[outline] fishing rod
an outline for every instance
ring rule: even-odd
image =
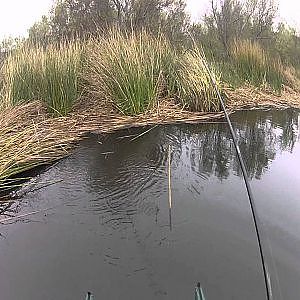
[[[223,99],[219,90],[216,82],[205,59],[201,62],[203,63],[209,75],[212,84],[220,102],[223,112],[224,112],[225,118],[229,127],[232,138],[238,158],[242,171],[243,176],[247,191],[249,201],[252,215],[259,248],[259,251],[261,259],[263,271],[264,279],[266,290],[267,300],[273,300],[272,290],[268,268],[266,260],[266,256],[264,252],[263,241],[264,232],[258,215],[253,195],[251,187],[248,178],[248,176],[243,158],[242,157],[241,153],[233,127],[225,106]]]

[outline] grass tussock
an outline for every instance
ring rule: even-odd
[[[155,38],[150,36],[144,32],[133,34],[125,35],[116,30],[112,30],[108,37],[90,43],[87,53],[88,66],[85,72],[87,81],[94,91],[99,95],[99,87],[102,96],[110,100],[123,114],[132,115],[136,115],[144,112],[151,108],[160,98],[166,96],[170,98],[180,99],[185,108],[196,111],[217,111],[219,108],[208,74],[203,63],[205,58],[199,49],[195,49],[184,54],[180,53],[176,53],[164,37],[160,36]]]
[[[178,66],[176,79],[177,87],[177,96],[185,107],[192,111],[213,112],[220,110],[220,104],[214,88],[211,82],[211,79],[206,66],[208,65],[204,53],[197,46],[193,49],[185,53],[178,62]],[[212,75],[215,79],[220,91],[222,90],[220,81],[214,70],[211,70]]]
[[[167,47],[167,42],[162,38],[153,38],[144,32],[133,34],[124,35],[119,30],[112,30],[107,37],[92,41],[87,52],[88,67],[86,73],[88,82],[94,90],[101,88],[103,96],[113,102],[118,109],[124,114],[131,115],[135,115],[144,112],[154,104],[157,100],[161,90],[163,71],[163,57]]]
[[[277,92],[281,91],[284,81],[284,69],[279,59],[271,58],[261,46],[257,42],[253,42],[249,40],[241,40],[234,42],[231,48],[231,52],[230,52],[236,71],[239,76],[241,81],[249,83],[259,87],[265,85],[267,85]]]
[[[66,115],[78,97],[78,86],[82,48],[80,44],[76,42],[70,43],[62,43],[58,45],[50,45],[45,49],[39,46],[23,45],[9,55],[5,61],[2,68],[3,85],[2,92],[2,108],[35,100],[41,100],[47,103],[50,110],[57,115]]]

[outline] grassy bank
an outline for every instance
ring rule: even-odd
[[[279,58],[271,57],[257,42],[253,42],[249,40],[243,40],[241,41],[235,41],[232,45],[230,54],[231,54],[233,64],[242,84],[246,82],[253,85],[257,87],[261,87],[268,86],[275,91],[281,92],[284,82],[285,84],[284,72],[284,68]]]
[[[162,98],[167,97],[172,98],[190,110],[207,112],[219,110],[216,104],[216,97],[203,63],[206,59],[203,53],[197,48],[185,50],[184,53],[175,50],[163,36],[153,37],[144,32],[133,34],[125,34],[117,30],[111,30],[106,37],[99,37],[80,44],[76,41],[43,47],[25,44],[20,46],[7,57],[1,70],[3,82],[1,105],[5,107],[12,106],[36,100],[44,101],[51,112],[57,115],[66,115],[83,92],[94,97],[100,97],[105,101],[113,103],[115,108],[125,115],[137,115],[150,109]]]
[[[2,79],[1,106],[5,108],[25,103],[36,100],[41,100],[45,102],[52,113],[58,115],[66,115],[70,110],[75,101],[78,99],[80,93],[79,84],[79,73],[81,69],[81,64],[82,46],[75,41],[69,44],[64,43],[57,45],[53,45],[49,46],[45,49],[40,46],[25,45],[21,45],[7,57],[2,67]]]
[[[287,68],[278,60],[272,60],[269,54],[257,44],[247,41],[237,41],[232,46],[230,57],[231,63],[224,64],[214,61],[207,61],[200,47],[177,50],[162,36],[153,37],[144,32],[133,34],[124,34],[117,30],[112,30],[104,37],[99,37],[80,43],[76,41],[43,47],[26,44],[21,45],[7,56],[1,68],[0,79],[0,190],[11,184],[10,178],[39,165],[49,163],[66,155],[76,141],[87,131],[109,132],[132,125],[142,125],[183,121],[201,121],[221,116],[220,107],[205,66],[209,65],[220,89],[224,96],[229,95],[227,106],[236,110],[239,106],[256,105],[248,100],[254,99],[253,91],[257,93],[255,99],[263,104],[268,95],[277,103],[297,106],[299,80],[296,73]],[[242,104],[239,98],[243,91],[247,92]],[[289,95],[294,98],[289,103]],[[233,86],[240,86],[234,91]]]

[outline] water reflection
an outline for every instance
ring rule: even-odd
[[[292,152],[295,143],[299,138],[298,134],[299,118],[298,120],[299,112],[291,110],[284,111],[260,112],[240,112],[232,117],[238,142],[245,161],[249,177],[259,179],[275,157],[277,152],[287,151]],[[226,179],[229,174],[229,170],[240,176],[242,175],[237,157],[235,153],[228,128],[222,124],[212,126],[210,125],[195,127],[188,127],[180,128],[176,135],[180,134],[180,138],[187,146],[192,167],[199,173],[207,176],[214,175],[221,179]]]
[[[264,285],[256,239],[246,193],[235,152],[226,124],[220,122],[212,124],[159,126],[139,138],[132,139],[147,129],[132,129],[104,137],[94,135],[84,140],[74,154],[41,175],[40,182],[57,181],[58,183],[24,195],[17,204],[1,204],[0,213],[6,211],[7,216],[41,210],[43,214],[26,216],[31,222],[11,224],[0,228],[5,239],[0,239],[0,289],[4,299],[14,300],[57,299],[72,299],[83,298],[87,290],[91,290],[99,299],[192,299],[195,283],[201,281],[208,299],[264,299]],[[295,152],[299,151],[298,134],[299,119],[297,111],[241,112],[232,116],[238,139],[253,185],[259,211],[264,220],[270,220],[273,229],[268,232],[274,245],[274,254],[279,269],[280,281],[285,299],[294,299],[300,292],[298,285],[300,278],[299,235],[298,200],[296,195],[300,186],[295,179],[284,183],[290,187],[277,197],[278,191],[270,186],[280,186],[278,179],[282,171],[282,165],[277,165],[277,171],[268,172],[269,168],[288,154],[293,152],[287,165],[296,161]],[[169,230],[168,175],[168,146],[172,148],[172,187],[173,197],[172,216],[173,228]],[[25,279],[20,269],[29,270]],[[281,194],[288,195],[283,203]],[[56,207],[50,211],[44,211],[50,207]]]
[[[121,224],[131,224],[134,216],[139,212],[154,216],[158,213],[159,207],[157,200],[159,196],[167,191],[167,153],[168,145],[172,146],[172,168],[174,172],[174,180],[179,177],[189,183],[189,189],[195,193],[201,194],[201,185],[198,178],[206,179],[212,176],[224,181],[232,172],[241,177],[241,171],[228,128],[224,123],[211,124],[170,126],[166,126],[154,129],[141,138],[132,140],[132,133],[140,134],[142,130],[125,131],[108,137],[102,142],[101,147],[95,149],[93,140],[87,141],[85,145],[86,149],[94,149],[90,156],[88,172],[90,178],[88,182],[89,188],[100,195],[93,203],[93,211],[105,212],[103,221],[116,227]],[[285,151],[292,152],[298,137],[298,112],[291,110],[286,111],[254,112],[240,112],[232,117],[238,142],[245,160],[250,178],[260,179],[278,153]]]

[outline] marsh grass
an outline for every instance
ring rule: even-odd
[[[41,100],[46,102],[51,112],[57,115],[66,115],[78,97],[78,85],[82,47],[77,41],[69,43],[62,43],[58,45],[50,45],[45,49],[41,47],[26,44],[21,46],[9,55],[2,68],[3,85],[2,94],[2,106],[12,106],[35,100]]]
[[[79,86],[79,80],[81,69],[82,46],[77,42],[72,42],[72,43],[60,45],[60,47],[52,46],[47,49],[44,64],[44,70],[43,74],[45,83],[45,88],[42,88],[42,99],[45,99],[48,105],[54,112],[65,116],[70,110],[75,102],[79,97],[80,93]]]
[[[94,90],[101,88],[103,96],[112,101],[115,105],[123,114],[130,115],[136,115],[144,112],[156,102],[163,89],[163,78],[164,68],[170,59],[167,55],[169,52],[169,46],[166,40],[161,36],[156,38],[152,37],[145,32],[124,34],[115,29],[110,31],[107,37],[91,41],[87,56],[88,64],[86,73],[88,82]]]
[[[267,85],[271,87],[274,91],[280,92],[282,88],[284,81],[284,69],[279,59],[271,58],[261,46],[257,42],[253,42],[249,40],[242,40],[240,41],[236,41],[232,44],[230,53],[237,73],[239,75],[242,82],[247,82],[255,86],[259,87]]]
[[[192,50],[188,51],[182,55],[178,63],[177,76],[176,74],[177,97],[182,102],[183,106],[193,111],[209,112],[220,111],[220,104],[211,81],[208,71],[206,67],[208,65],[204,53],[199,47],[195,46]],[[215,79],[220,90],[222,90],[219,77],[216,75],[216,71],[210,66],[211,72]]]
[[[196,111],[217,111],[219,107],[208,75],[203,64],[205,58],[200,49],[196,48],[186,53],[179,53],[175,51],[163,36],[152,37],[145,32],[133,34],[124,34],[117,30],[112,30],[106,38],[91,42],[87,56],[88,64],[86,71],[87,81],[94,90],[98,93],[102,87],[102,96],[108,98],[123,114],[130,115],[136,115],[144,112],[151,108],[160,98],[165,97],[179,99],[185,108]]]

